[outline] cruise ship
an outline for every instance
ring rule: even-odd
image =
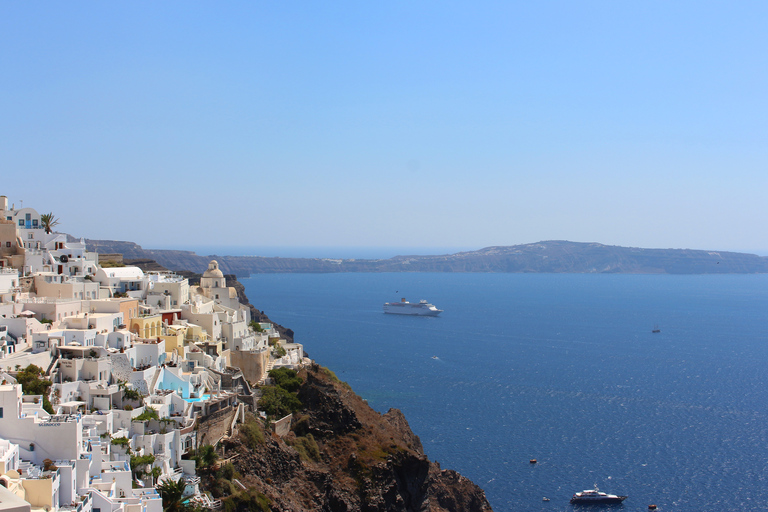
[[[436,316],[443,312],[443,310],[438,309],[433,305],[422,299],[419,303],[411,303],[402,298],[400,302],[389,302],[384,304],[383,309],[384,313],[409,315],[428,316]]]

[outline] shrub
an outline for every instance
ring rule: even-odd
[[[134,418],[134,420],[139,421],[144,421],[152,419],[159,419],[158,413],[156,409],[150,407],[146,407],[144,411],[141,414]]]
[[[151,466],[155,461],[155,457],[151,454],[146,455],[138,456],[130,456],[130,465],[131,469],[138,479],[144,474],[143,470],[145,466]]]
[[[200,447],[196,455],[196,467],[203,470],[210,470],[215,464],[218,458],[218,454],[216,453],[215,448],[211,445],[207,444]]]
[[[303,384],[303,380],[299,377],[296,371],[283,367],[268,371],[269,376],[275,381],[276,385],[292,393],[298,391],[299,387]]]
[[[139,391],[135,389],[131,388],[124,388],[123,393],[123,399],[132,400],[138,400],[142,397]]]
[[[218,473],[219,477],[228,480],[232,480],[233,478],[237,478],[237,473],[234,466],[231,462],[227,462],[226,464],[222,466]]]
[[[245,422],[240,425],[239,431],[243,439],[244,444],[253,450],[259,445],[263,444],[265,439],[263,429],[261,422],[252,415],[249,414],[246,418]]]
[[[227,496],[234,494],[234,489],[233,485],[231,481],[224,478],[217,478],[212,484],[210,488],[210,492],[215,498],[219,498]]]
[[[299,454],[303,461],[316,461],[320,460],[320,453],[318,445],[311,434],[307,434],[306,436],[298,437],[295,440],[292,444]]]
[[[18,383],[21,384],[23,393],[31,395],[43,395],[43,409],[52,415],[55,412],[48,398],[48,391],[53,382],[41,377],[44,373],[43,369],[33,364],[32,363],[18,373],[16,377]],[[17,372],[20,368],[20,365],[17,365]]]
[[[258,403],[258,408],[263,411],[269,416],[279,418],[283,417],[293,412],[300,410],[303,406],[300,400],[294,395],[280,387],[267,386],[262,388],[262,396]]]
[[[271,512],[271,501],[265,494],[252,490],[248,490],[223,500],[224,512]]]
[[[329,379],[333,382],[341,385],[351,390],[351,386],[347,383],[343,381],[341,381],[333,371],[325,367],[321,367],[321,371],[327,375]]]

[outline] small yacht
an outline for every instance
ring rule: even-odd
[[[628,497],[605,493],[598,490],[597,485],[595,485],[594,489],[581,491],[574,494],[570,501],[573,504],[579,503],[579,504],[602,503],[621,503]]]

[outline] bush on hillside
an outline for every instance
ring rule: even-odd
[[[297,392],[303,381],[298,375],[296,371],[283,367],[275,369],[271,370],[268,373],[271,378],[275,381],[276,385],[292,393]]]
[[[295,395],[280,387],[267,386],[262,388],[262,396],[258,403],[258,408],[263,411],[269,416],[275,418],[281,418],[293,412],[300,410],[304,406],[301,402]]]

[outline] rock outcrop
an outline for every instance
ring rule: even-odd
[[[242,431],[224,443],[222,456],[232,462],[234,473],[248,491],[226,499],[232,500],[228,506],[238,510],[265,510],[298,512],[355,511],[484,512],[492,510],[482,489],[454,471],[444,470],[425,456],[419,438],[411,430],[401,412],[393,409],[382,415],[372,409],[344,383],[340,382],[329,370],[315,366],[300,373],[304,381],[297,394],[304,407],[293,419],[292,430],[284,439],[264,431],[262,440],[256,441],[245,429],[262,428],[260,420],[253,419],[239,427]]]

